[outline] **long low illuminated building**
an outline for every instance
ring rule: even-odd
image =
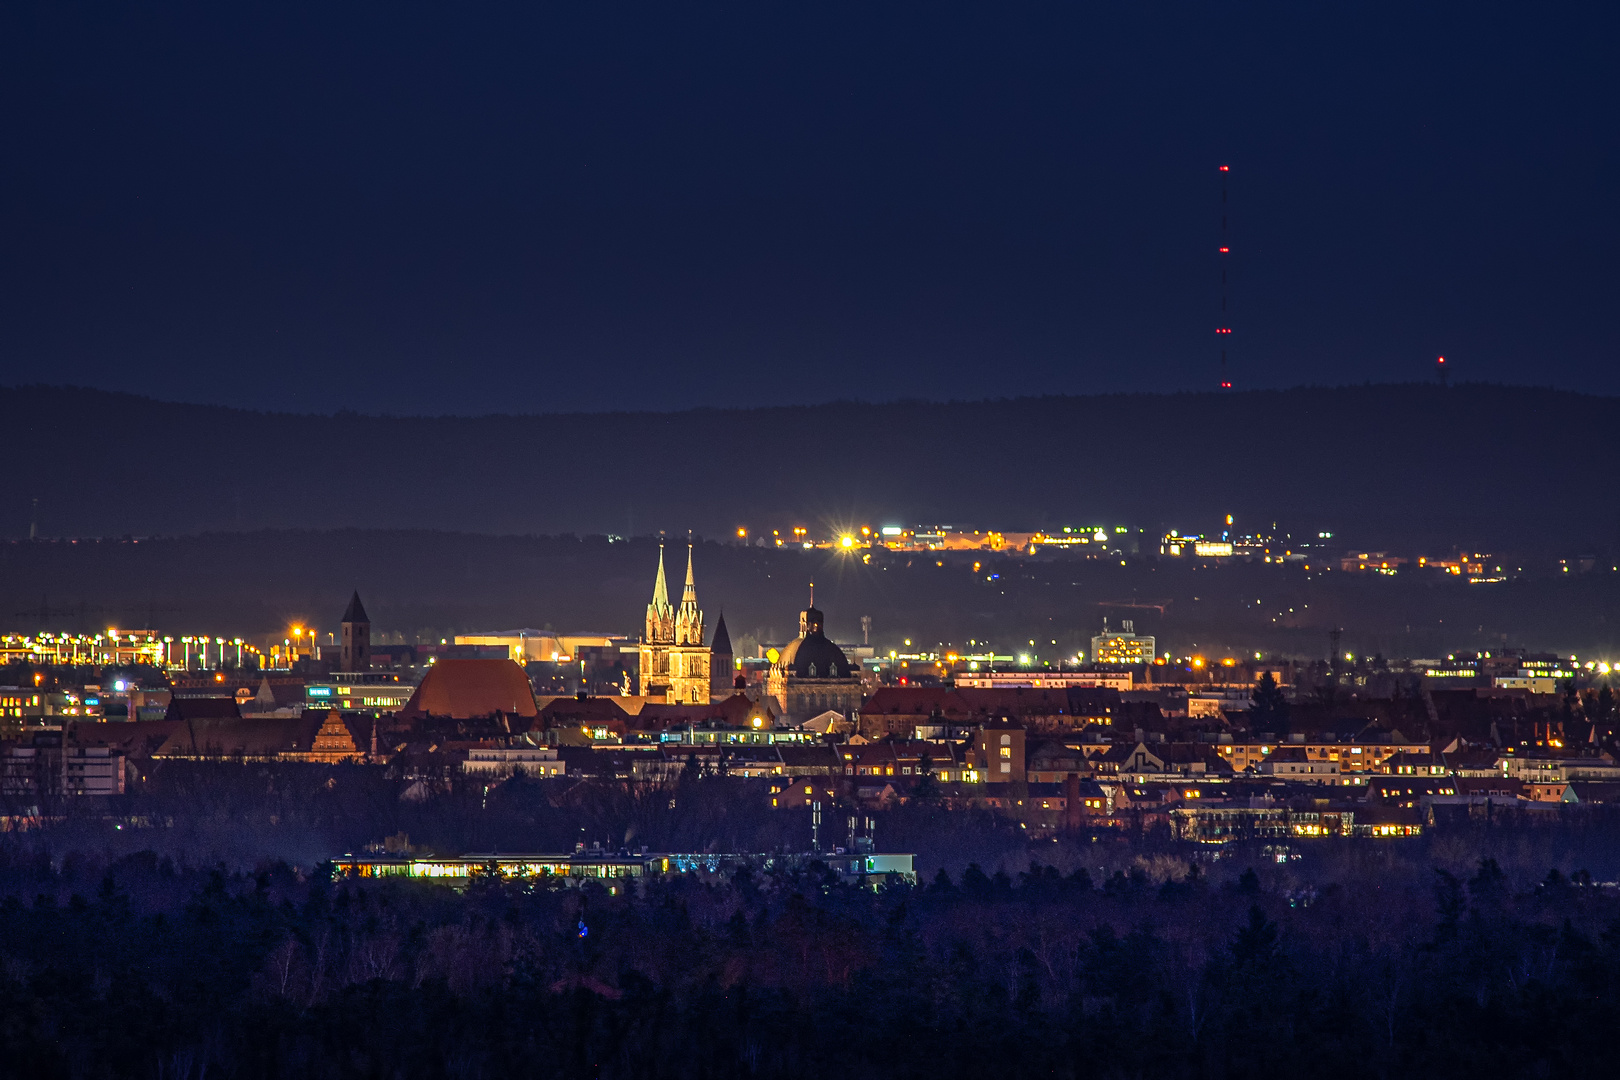
[[[974,689],[1063,688],[1103,688],[1127,691],[1134,685],[1131,671],[1059,671],[1038,669],[1008,670],[971,670],[954,673],[954,684],[957,688]]]
[[[819,860],[846,883],[875,888],[890,883],[916,884],[914,855],[908,853],[734,854],[630,854],[588,850],[571,854],[478,854],[409,857],[348,855],[332,861],[339,874],[360,878],[409,878],[435,880],[459,887],[493,870],[506,879],[573,887],[588,881],[597,881],[613,892],[637,879],[671,877],[684,874],[729,875],[743,869],[764,873],[775,869],[802,870]]]

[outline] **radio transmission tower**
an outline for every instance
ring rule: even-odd
[[[1220,355],[1220,389],[1229,390],[1233,385],[1228,366],[1228,338],[1232,331],[1228,319],[1228,268],[1227,261],[1230,255],[1228,228],[1228,181],[1230,169],[1228,165],[1222,165],[1218,168],[1221,185],[1220,234],[1218,253],[1220,264],[1220,315],[1216,333],[1221,344]]]

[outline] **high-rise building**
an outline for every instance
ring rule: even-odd
[[[340,671],[348,673],[365,671],[370,669],[370,638],[371,624],[356,590],[342,618],[341,633]]]
[[[671,704],[708,704],[711,699],[711,652],[705,641],[703,614],[696,602],[692,547],[689,543],[688,564],[682,600],[678,607],[670,605],[661,544],[652,602],[647,607],[640,657],[639,689],[642,696],[660,698]]]

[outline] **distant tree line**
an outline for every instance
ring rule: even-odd
[[[236,873],[138,852],[109,862],[80,852],[54,856],[11,839],[0,848],[0,1059],[9,1075],[36,1077],[341,1077],[1164,1076],[1479,1077],[1584,1074],[1605,1057],[1620,1014],[1620,895],[1577,871],[1518,877],[1487,856],[1457,869],[1433,869],[1422,846],[1344,848],[1310,872],[1250,850],[1214,864],[1145,857],[1109,874],[1030,863],[1024,871],[938,873],[920,887],[867,892],[840,885],[820,868],[704,881],[680,879],[613,896],[596,886],[549,890],[487,874],[462,893],[425,882],[333,879],[329,865],[305,871],[277,861]]]

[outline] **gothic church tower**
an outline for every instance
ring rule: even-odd
[[[647,607],[643,642],[650,644],[673,644],[675,640],[674,619],[675,614],[669,602],[663,554],[663,546],[661,542],[652,601]]]
[[[670,605],[661,544],[652,602],[647,607],[644,634],[640,650],[640,694],[674,704],[709,704],[711,655],[705,640],[703,614],[696,602],[692,544],[689,544],[688,561],[682,599],[678,609]]]
[[[370,646],[371,624],[356,590],[341,620],[341,645],[339,671],[346,673],[364,672],[371,667]]]

